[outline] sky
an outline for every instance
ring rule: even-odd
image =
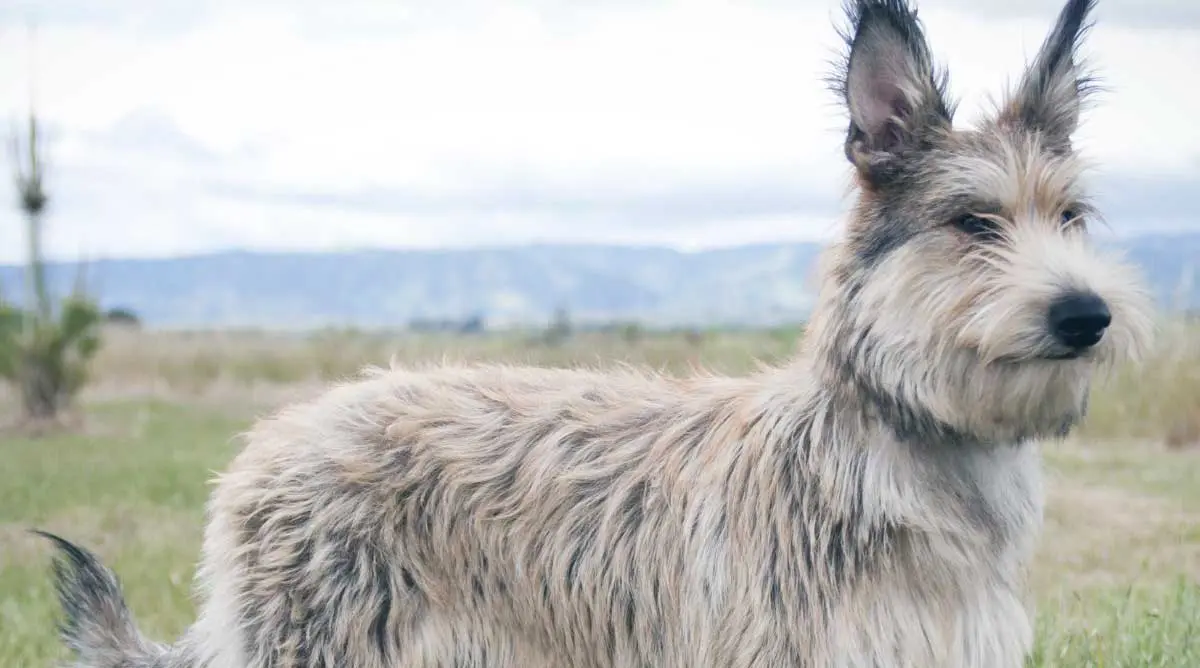
[[[826,240],[841,228],[850,169],[842,154],[845,115],[824,81],[839,50],[840,0],[661,1],[657,0],[340,0],[105,0],[6,0],[0,7],[0,129],[11,132],[34,101],[47,129],[48,187],[47,248],[54,258],[161,257],[229,249],[286,250],[467,246],[567,242],[667,245],[687,249],[771,241]],[[1194,193],[1200,192],[1200,3],[1193,0],[1100,0],[1084,52],[1106,86],[1077,136],[1077,145],[1095,166],[1089,176],[1113,233],[1200,227]],[[952,94],[961,101],[956,123],[969,123],[1019,75],[1060,9],[1058,0],[918,0],[935,57],[950,69]],[[25,241],[11,186],[0,212],[0,263],[21,259]],[[0,170],[12,173],[11,155],[4,150]]]

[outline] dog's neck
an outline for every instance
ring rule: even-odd
[[[863,365],[866,359],[865,348],[871,344],[868,338],[839,326],[839,320],[826,316],[826,309],[837,308],[836,303],[823,302],[813,312],[800,354],[792,363],[798,372],[811,375],[817,384],[814,390],[820,398],[852,418],[862,420],[865,425],[876,425],[889,432],[900,442],[931,446],[964,447],[985,445],[975,436],[941,419],[928,407],[896,388],[885,387],[878,375]]]
[[[890,432],[898,441],[915,445],[965,447],[982,445],[976,437],[961,430],[939,418],[928,408],[880,386],[876,379],[856,368],[851,360],[842,359],[827,374],[824,386],[835,403],[858,411],[862,418]]]

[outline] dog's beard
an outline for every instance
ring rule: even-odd
[[[935,345],[928,349],[928,356],[921,360],[913,360],[914,369],[924,369],[913,376],[925,380],[909,394],[913,400],[923,402],[931,411],[953,427],[984,442],[1011,442],[1064,434],[1080,421],[1086,412],[1086,402],[1096,362],[1088,355],[1068,360],[1049,360],[1036,355],[1018,354],[1016,362],[993,359],[972,348],[951,348]]]

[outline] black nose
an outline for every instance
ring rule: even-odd
[[[1088,293],[1073,293],[1061,297],[1052,303],[1049,310],[1049,322],[1051,331],[1056,339],[1064,345],[1076,349],[1084,349],[1092,347],[1100,341],[1105,330],[1111,322],[1111,314],[1105,302],[1098,296]]]

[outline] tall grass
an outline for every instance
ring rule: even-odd
[[[1200,665],[1200,581],[1179,576],[1167,586],[1141,589],[1129,586],[1086,598],[1075,596],[1065,597],[1056,605],[1047,605],[1037,621],[1037,642],[1027,665],[1031,668],[1079,667],[1096,668],[1186,668]]]
[[[534,364],[544,366],[599,365],[628,362],[682,374],[697,366],[728,373],[745,373],[761,363],[780,363],[795,351],[801,334],[797,328],[766,331],[709,332],[697,337],[676,333],[644,332],[634,339],[621,333],[582,333],[550,346],[536,332],[475,335],[442,335],[332,331],[287,336],[252,332],[149,333],[116,329],[106,335],[105,346],[95,362],[94,392],[106,397],[114,393],[177,397],[222,394],[237,402],[254,389],[320,385],[352,376],[367,365],[419,365],[442,361],[485,361]],[[1081,430],[1082,437],[1150,440],[1186,445],[1200,441],[1200,323],[1175,320],[1164,322],[1154,351],[1141,366],[1118,369],[1112,377],[1100,378],[1093,392],[1090,413]]]
[[[1168,320],[1161,326],[1154,352],[1140,365],[1118,369],[1112,377],[1101,381],[1094,390],[1089,416],[1083,427],[1083,435],[1092,438],[1111,438],[1161,440],[1173,446],[1185,446],[1200,443],[1200,322],[1193,320]]]

